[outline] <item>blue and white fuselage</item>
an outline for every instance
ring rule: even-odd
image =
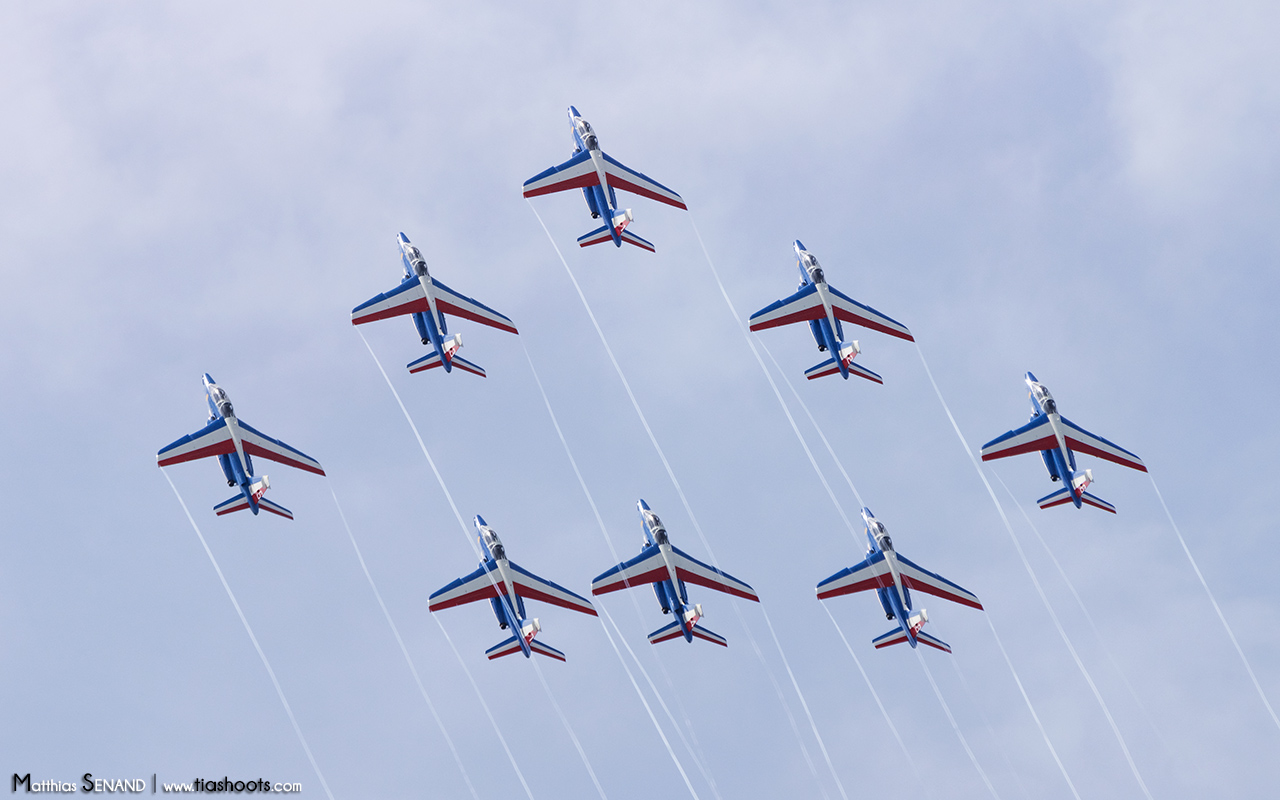
[[[805,371],[805,376],[810,379],[836,374],[847,380],[851,373],[880,384],[884,382],[879,375],[854,362],[854,358],[860,353],[859,342],[843,342],[842,320],[910,341],[915,341],[906,327],[872,308],[856,301],[830,286],[816,257],[805,249],[802,241],[796,240],[792,246],[798,260],[800,279],[799,289],[791,296],[775,302],[752,315],[749,320],[749,329],[754,331],[807,321],[819,351],[831,354],[829,359]]]
[[[255,478],[251,456],[256,455],[321,475],[325,472],[315,460],[281,441],[265,435],[239,420],[225,390],[216,384],[209,374],[205,373],[202,379],[209,408],[209,417],[205,427],[174,442],[157,452],[157,462],[160,467],[207,457],[216,457],[229,486],[237,486],[242,493],[215,506],[216,514],[221,515],[248,508],[255,516],[261,508],[292,520],[292,512],[263,497],[270,485],[268,477]]]
[[[678,194],[641,173],[632,170],[601,151],[596,133],[575,107],[569,106],[568,113],[575,148],[569,160],[546,170],[526,181],[523,187],[523,196],[528,198],[577,188],[581,189],[593,219],[605,218],[605,225],[578,238],[579,245],[583,247],[611,241],[619,248],[624,241],[652,252],[656,249],[651,243],[627,230],[633,218],[631,210],[618,208],[615,188],[627,191],[682,209],[688,209]]]
[[[701,604],[690,604],[685,582],[701,585],[729,594],[758,602],[758,597],[750,586],[716,568],[695,559],[672,545],[662,521],[641,498],[637,503],[644,539],[640,554],[613,567],[595,578],[592,584],[592,595],[598,595],[650,583],[663,614],[673,614],[676,620],[649,634],[649,641],[654,644],[683,637],[689,643],[696,637],[727,647],[725,638],[699,624],[703,614]]]
[[[1079,508],[1086,504],[1114,513],[1116,507],[1086,491],[1093,482],[1092,469],[1077,470],[1074,449],[1144,472],[1146,468],[1141,459],[1134,454],[1077,426],[1059,413],[1056,402],[1047,388],[1030,371],[1025,376],[1031,408],[1030,422],[1020,428],[1008,432],[983,446],[980,453],[982,460],[986,461],[1036,451],[1040,453],[1052,481],[1065,483],[1063,488],[1036,501],[1042,509],[1070,503]]]
[[[906,641],[913,648],[920,643],[951,653],[950,645],[921,630],[928,620],[926,609],[913,610],[910,588],[981,610],[982,606],[976,596],[954,583],[917,565],[898,554],[884,524],[875,518],[869,509],[864,507],[862,511],[868,543],[867,557],[861,563],[843,570],[820,582],[815,589],[819,600],[862,591],[875,590],[887,618],[897,621],[899,627],[873,639],[875,648],[881,648]]]
[[[452,336],[446,343],[447,323],[444,315],[437,307],[434,288],[427,264],[419,249],[410,242],[401,231],[398,235],[398,244],[401,249],[404,268],[403,280],[416,279],[421,287],[428,307],[426,312],[413,312],[411,316],[423,344],[432,346],[443,358],[443,367],[446,373],[452,371],[452,359],[461,345],[461,335]]]

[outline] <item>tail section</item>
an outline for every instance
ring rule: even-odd
[[[1071,503],[1071,490],[1068,486],[1039,499],[1037,503],[1041,509],[1045,509]],[[1112,504],[1085,491],[1079,495],[1083,503],[1114,514],[1116,510]]]
[[[923,609],[907,619],[915,643],[921,643],[948,653],[952,652],[950,646],[945,642],[923,631],[924,624],[928,621],[927,612]],[[900,626],[872,640],[875,648],[879,649],[904,642],[912,643],[906,629]]]
[[[610,225],[605,225],[578,238],[580,248],[612,241],[612,234]],[[650,252],[656,252],[655,246],[651,243],[624,227],[617,232],[621,241],[637,246]]]
[[[491,660],[516,653],[522,652],[518,636],[513,636],[486,650],[486,656]]]
[[[462,347],[461,334],[456,334],[444,341],[445,353],[449,365],[482,377],[486,377],[486,373],[483,368],[457,355],[457,351]],[[433,350],[433,352],[406,365],[410,373],[417,373],[443,366],[445,361],[439,352]]]
[[[676,639],[683,638],[684,633],[679,621],[675,621],[649,634],[648,638],[651,644],[655,644]],[[711,631],[703,626],[695,625],[690,628],[693,636],[719,645],[727,647],[727,642],[725,638]]]
[[[838,355],[808,369],[805,374],[809,380],[840,373],[840,366],[842,362],[848,372],[879,384],[883,384],[883,380],[880,375],[857,364],[854,359],[860,352],[857,341],[850,343],[840,343]]]
[[[488,659],[492,660],[519,652],[523,652],[522,643],[527,643],[529,653],[536,653],[562,661],[566,660],[565,654],[557,649],[534,639],[541,629],[539,620],[533,619],[524,623],[519,633],[490,648],[486,652]]]
[[[254,496],[258,509],[267,511],[291,520],[294,518],[292,512],[286,508],[267,499],[263,496],[270,483],[265,475],[259,480],[251,485],[251,492]],[[249,499],[242,493],[214,506],[216,515],[225,515],[237,511],[251,508]]]

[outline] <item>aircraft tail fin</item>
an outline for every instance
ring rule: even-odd
[[[806,370],[805,375],[809,380],[840,373],[840,362],[843,361],[849,373],[861,377],[879,384],[883,384],[883,378],[876,373],[857,364],[853,359],[861,352],[857,341],[850,343],[841,343],[837,355]]]
[[[578,238],[580,248],[612,241],[610,225],[605,225]],[[620,241],[637,246],[650,252],[657,252],[653,244],[633,233],[628,228],[623,228],[619,233]]]
[[[243,494],[239,494],[214,506],[215,513],[219,516],[250,508],[249,500]],[[291,520],[295,517],[290,510],[267,499],[263,496],[259,495],[256,500],[257,505],[260,510],[264,510]],[[261,491],[265,491],[266,485],[266,476],[262,480],[254,484],[255,487],[263,485]]]
[[[445,342],[447,351],[452,346],[450,365],[481,377],[486,377],[486,373],[483,368],[456,354],[461,345],[461,334],[456,334]],[[407,368],[410,373],[417,373],[443,366],[443,361],[439,352],[433,350],[430,354],[408,363]]]
[[[683,638],[683,631],[678,620],[673,622],[649,634],[649,641],[653,644]],[[691,632],[694,637],[727,647],[727,639],[703,626],[694,624],[691,628]]]
[[[1037,503],[1040,508],[1044,509],[1071,503],[1071,487],[1064,487],[1059,490],[1039,499]],[[1112,504],[1085,491],[1080,495],[1083,503],[1115,514],[1116,510]]]
[[[487,656],[491,660],[516,653],[522,652],[518,637],[514,635],[485,651]]]

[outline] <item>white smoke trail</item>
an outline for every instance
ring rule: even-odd
[[[331,493],[341,519],[346,530],[361,567],[400,648],[416,684],[433,718],[441,732],[472,797],[479,800],[478,795],[463,764],[457,749],[436,708],[427,691],[416,667],[380,593],[373,579],[356,541],[330,481]]]
[[[921,349],[917,343],[917,351],[931,383],[965,451],[992,499],[1020,558],[1059,634],[1070,653],[1078,669],[1085,679],[1109,724],[1133,775],[1143,793],[1149,800],[1153,799],[1105,702],[1062,626],[1028,560],[1006,514],[986,476],[959,429],[957,424],[931,373]]]
[[[570,737],[596,789],[602,800],[608,800],[606,795],[579,739],[555,697],[541,670],[537,660],[530,660],[545,692],[562,724]]]
[[[536,209],[530,201],[529,206],[542,227],[567,273],[621,381],[635,411],[642,424],[674,487],[696,532],[714,565],[719,567],[718,561],[691,507],[685,494],[651,428],[585,296],[559,248]],[[811,715],[809,715],[811,726],[842,797],[848,797],[831,761]],[[743,629],[771,680],[772,675],[735,600],[732,605],[742,624]],[[791,670],[775,634],[774,640],[789,675]],[[792,674],[793,685],[807,713],[808,707]],[[807,761],[811,762],[802,738],[799,743]],[[820,789],[825,793],[819,782]]]
[[[919,649],[914,649],[915,654],[923,670],[953,729],[969,758],[993,797],[999,800],[999,796],[966,740],[939,689]]]
[[[1024,795],[1028,794],[1020,776],[1014,766],[1008,755],[1008,748],[1002,746],[983,708],[983,704],[979,702],[960,668],[958,658],[953,654],[950,660],[965,692],[970,702],[977,711],[985,726],[992,742],[1000,753],[1007,767]]]
[[[591,493],[588,488],[556,417],[527,347],[521,342],[536,385],[574,473],[596,519],[599,529],[614,560],[621,561],[609,535],[607,528]],[[719,800],[720,796],[713,777],[694,747],[685,737],[680,725],[676,721],[643,665],[628,646],[628,650],[691,757],[710,786],[713,794]],[[689,728],[690,737],[694,735],[692,723],[680,700],[679,696],[660,659],[656,659],[663,673]],[[643,623],[638,601],[633,593],[627,593],[638,618]]]
[[[413,420],[380,361],[362,333],[356,329],[396,400],[413,432],[427,461],[441,488],[463,532],[465,538],[470,542],[470,534],[462,517]],[[527,796],[533,800],[533,796],[527,783],[478,686],[448,633],[435,615],[431,615],[444,635],[467,676]]]
[[[1270,703],[1224,614],[1210,589],[1197,563],[1190,552],[1186,542],[1174,520],[1153,476],[1149,474],[1150,481],[1185,554],[1192,566],[1214,609],[1255,687],[1264,706],[1276,725],[1280,728],[1280,720]]]
[[[241,621],[250,639],[266,670],[291,723],[297,737],[327,796],[333,800],[333,796],[301,730],[272,667],[269,662],[245,616],[220,567],[181,495],[166,470],[162,466],[161,470],[174,492],[184,512],[197,535]]]

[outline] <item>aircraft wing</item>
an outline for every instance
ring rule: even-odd
[[[982,606],[977,597],[961,587],[937,574],[924,569],[902,556],[897,554],[900,575],[904,584],[910,589],[940,597],[964,605],[982,610]]]
[[[749,329],[755,331],[805,321],[820,319],[826,314],[821,299],[818,295],[816,284],[807,284],[791,296],[776,302],[753,314],[749,319]]]
[[[816,588],[818,600],[822,600],[841,595],[893,586],[893,579],[883,553],[878,551],[870,554],[860,563],[840,571],[819,583]]]
[[[605,171],[609,181],[609,185],[618,190],[623,190],[685,210],[688,208],[680,196],[675,192],[640,173],[632,170],[606,154],[602,153],[602,158],[605,164]]]
[[[437,307],[441,310],[459,317],[515,334],[517,330],[509,318],[471,298],[459,294],[432,277],[431,282],[437,291],[436,298]]]
[[[641,586],[666,580],[668,576],[665,563],[658,548],[649,546],[641,554],[610,569],[595,578],[592,583],[591,594],[597,595],[620,590],[625,588]]]
[[[251,455],[287,465],[323,476],[325,472],[317,461],[280,440],[263,434],[242,421],[238,421],[238,426],[241,432],[241,439],[245,452]]]
[[[1060,415],[1060,420],[1066,429],[1064,437],[1074,451],[1085,453],[1147,473],[1147,468],[1139,457],[1107,440],[1091,434]]]
[[[1056,438],[1048,421],[1048,415],[1040,414],[1020,428],[1007,432],[981,447],[981,460],[986,461],[1021,454],[1051,449],[1057,446]]]
[[[162,467],[191,460],[231,453],[235,450],[234,444],[224,418],[219,417],[206,425],[203,429],[183,437],[163,448],[157,454],[158,466]]]
[[[598,615],[588,600],[554,583],[536,576],[512,562],[508,562],[513,574],[517,593],[523,598],[539,600],[594,616]]]
[[[527,198],[590,186],[598,184],[598,176],[589,151],[583,150],[562,164],[550,168],[536,175],[525,182],[523,188],[523,196]]]
[[[496,569],[496,562],[488,561],[468,575],[453,581],[429,596],[428,611],[434,611],[478,601],[490,599],[498,596],[498,577],[489,575]]]
[[[709,588],[738,597],[759,602],[759,598],[752,587],[720,570],[697,560],[672,545],[671,552],[677,576],[680,580]]]
[[[397,316],[418,312],[429,312],[429,307],[421,284],[415,275],[403,280],[399,286],[385,293],[379,294],[352,310],[352,323],[356,325]]]
[[[914,341],[913,336],[905,326],[873,309],[856,301],[832,287],[828,285],[828,290],[831,294],[833,311],[837,319],[910,341]]]

